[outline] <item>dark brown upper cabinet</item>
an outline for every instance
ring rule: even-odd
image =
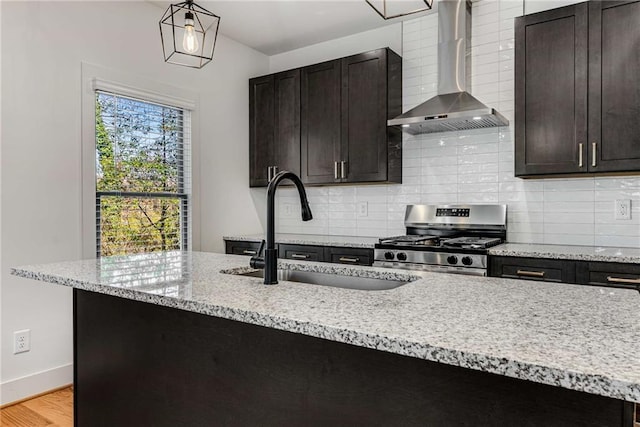
[[[249,148],[250,166],[250,187],[265,186],[268,184],[268,177],[270,173],[270,169],[274,162],[274,76],[270,75],[249,80],[249,102],[250,108],[249,117],[250,127],[249,132],[250,144]]]
[[[401,149],[402,137],[400,132],[387,127],[387,120],[401,114],[401,58],[390,49],[379,49],[374,51],[348,57],[341,60],[342,89],[341,100],[341,140],[340,175],[342,182],[401,182]]]
[[[640,93],[637,89],[637,76],[640,72],[640,0],[630,1],[594,1],[577,4],[517,18],[515,24],[516,46],[515,75],[515,174],[522,177],[545,175],[640,171],[640,122],[637,118],[640,110]]]
[[[249,80],[250,93],[250,187],[266,186],[271,178],[279,171],[288,170],[300,175],[300,70],[296,69]]]
[[[586,4],[582,3],[516,18],[515,27],[516,46],[515,57],[515,176],[573,173],[579,173],[586,169],[587,114],[588,22],[588,9]]]
[[[302,150],[302,181],[312,184],[391,182],[401,182],[402,166],[402,137],[399,131],[387,128],[387,120],[401,114],[402,80],[402,70],[401,57],[389,49],[384,48],[303,68],[302,73]]]
[[[302,68],[301,103],[301,116],[302,120],[301,131],[301,178],[304,183],[315,184],[338,183],[340,180],[336,163],[340,159],[341,151],[340,125],[341,121],[340,100],[341,90],[340,59]]]
[[[250,128],[251,186],[267,186],[273,167],[299,172],[304,183],[320,185],[350,183],[391,182],[400,184],[402,176],[402,135],[397,129],[387,129],[387,120],[400,114],[402,107],[402,58],[388,48],[384,48],[273,75],[250,79]],[[289,90],[282,89],[284,75],[298,73],[298,99],[292,95],[293,85],[288,85]],[[273,79],[272,87],[268,85],[268,78]],[[293,138],[297,128],[298,139]],[[293,166],[297,158],[298,168]],[[296,101],[299,108],[294,111]]]
[[[638,79],[640,75],[640,0],[623,2],[599,1],[589,3],[589,103],[588,130],[590,155],[589,170],[595,172],[640,171],[640,87]]]

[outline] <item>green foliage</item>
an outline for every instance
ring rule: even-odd
[[[180,178],[182,154],[181,149],[182,114],[180,110],[159,106],[99,92],[96,96],[96,189],[103,192],[170,193],[176,194],[176,198],[158,197],[128,197],[116,195],[104,195],[100,197],[100,252],[101,256],[181,249],[181,216],[183,211],[178,194],[182,191]]]

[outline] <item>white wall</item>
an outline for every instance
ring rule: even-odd
[[[302,223],[296,215],[286,215],[285,203],[298,204],[293,190],[282,189],[279,200],[278,232],[373,236],[378,237],[403,233],[404,206],[414,203],[504,203],[508,205],[508,240],[514,242],[640,247],[640,177],[592,177],[569,179],[535,179],[525,180],[514,177],[514,142],[513,127],[514,91],[514,17],[522,15],[523,7],[529,12],[565,5],[574,1],[527,1],[524,7],[522,0],[483,0],[473,2],[472,41],[472,92],[477,98],[501,112],[510,120],[511,126],[507,128],[433,134],[412,137],[405,134],[403,145],[403,185],[327,187],[308,189],[309,199],[315,217],[312,222]],[[405,22],[403,30],[403,101],[404,111],[437,94],[437,13]],[[632,220],[624,221],[614,219],[614,199],[632,199]],[[357,204],[361,202],[368,202],[368,216],[357,215]]]
[[[539,12],[568,5],[582,2],[583,0],[512,0],[520,3],[524,3],[524,14],[530,14]]]
[[[270,57],[270,72],[277,72],[322,62],[334,59],[384,47],[389,47],[397,53],[402,55],[402,23],[396,23],[376,29],[352,35],[279,54]]]
[[[0,2],[2,41],[2,152],[1,167],[2,197],[2,269],[1,358],[2,404],[71,382],[72,342],[72,303],[70,289],[17,278],[8,275],[10,266],[81,259],[81,61],[87,62],[162,83],[185,88],[200,94],[200,127],[194,130],[194,152],[198,152],[199,175],[194,177],[194,189],[198,181],[200,191],[194,194],[195,217],[201,217],[199,232],[194,225],[194,249],[223,252],[222,235],[229,232],[260,232],[261,226],[248,187],[248,77],[268,73],[268,57],[225,37],[219,37],[213,62],[200,71],[163,63],[157,24],[163,10],[147,2]],[[12,355],[12,331],[31,328],[31,352]]]

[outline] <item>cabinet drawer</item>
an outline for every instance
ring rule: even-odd
[[[325,257],[327,262],[354,265],[365,265],[370,266],[373,262],[373,250],[366,248],[355,248],[333,247],[328,247],[326,250],[326,255]]]
[[[590,262],[583,262],[578,265],[577,274],[578,283],[592,285],[617,287],[621,288],[640,289],[640,265],[620,263]]]
[[[279,247],[279,258],[308,261],[324,261],[324,248],[320,246],[302,245],[280,244]]]
[[[260,247],[260,242],[240,241],[225,241],[225,254],[245,255],[250,256],[256,255]]]
[[[510,257],[492,257],[490,264],[490,276],[497,277],[511,278],[554,282],[575,283],[575,262],[573,261],[546,259]]]

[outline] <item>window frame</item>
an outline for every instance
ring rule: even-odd
[[[199,201],[194,195],[199,194],[199,183],[196,179],[199,175],[199,147],[197,135],[198,111],[199,100],[196,93],[187,89],[152,81],[136,76],[82,62],[81,72],[82,78],[82,187],[82,233],[82,256],[89,259],[96,258],[98,253],[98,232],[99,227],[96,204],[100,198],[96,188],[96,119],[95,111],[96,91],[108,92],[115,95],[182,109],[189,119],[190,125],[184,134],[184,143],[190,145],[191,187],[187,197],[187,217],[181,218],[182,226],[186,226],[182,233],[187,235],[182,244],[186,243],[189,250],[199,250]],[[141,194],[150,198],[151,194]],[[172,197],[179,196],[172,193]]]

